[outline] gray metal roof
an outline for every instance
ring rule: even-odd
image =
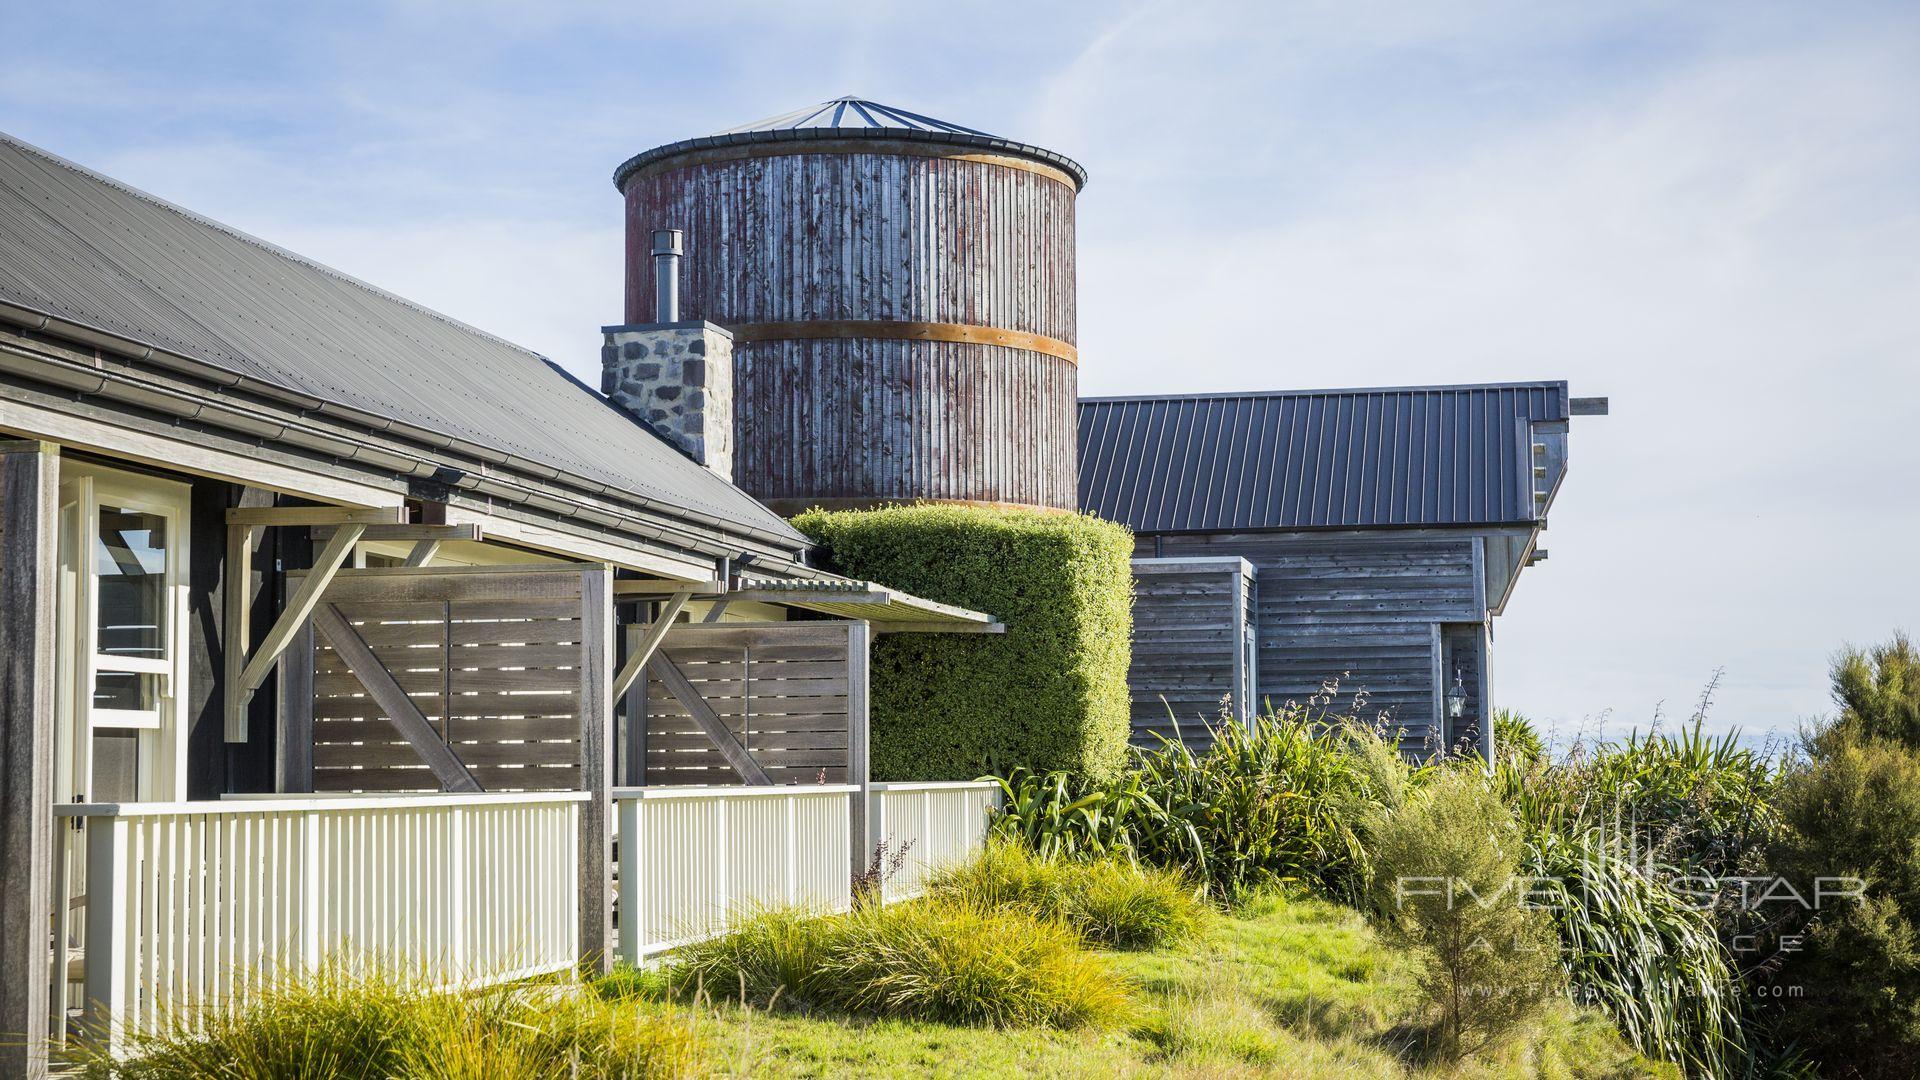
[[[704,518],[806,541],[779,516],[667,444],[545,358],[256,238],[197,215],[0,133],[0,300],[207,363],[242,376],[509,454]]]
[[[1081,399],[1078,407],[1080,508],[1143,532],[1508,523],[1532,521],[1531,449],[1522,425],[1569,418],[1565,382],[1177,396]]]
[[[632,172],[651,164],[694,151],[739,145],[813,139],[870,138],[930,142],[988,149],[1029,157],[1064,170],[1075,178],[1077,187],[1086,187],[1087,171],[1071,158],[1034,145],[1008,140],[982,131],[856,97],[841,97],[780,114],[711,135],[678,141],[647,150],[621,164],[614,173],[615,186],[624,190],[625,180]]]

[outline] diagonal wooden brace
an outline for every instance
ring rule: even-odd
[[[477,792],[483,790],[474,778],[347,620],[335,605],[325,604],[315,609],[312,616],[314,626],[328,641],[386,715],[395,729],[411,746],[433,773],[445,792]]]
[[[691,595],[688,590],[671,595],[659,616],[651,625],[614,678],[611,690],[612,700],[617,701],[624,697],[659,646],[680,612],[686,605]]]
[[[663,653],[652,657],[647,667],[670,691],[746,783],[763,786],[770,785],[771,781],[750,754],[672,660]]]

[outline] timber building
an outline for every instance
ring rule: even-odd
[[[1382,717],[1411,755],[1458,748],[1492,754],[1492,619],[1504,610],[1525,568],[1547,557],[1539,542],[1566,471],[1569,420],[1576,414],[1605,411],[1604,400],[1571,399],[1563,382],[1081,399],[1079,406],[1079,490],[1082,509],[1129,526],[1136,535],[1135,635],[1130,674],[1134,739],[1145,746],[1175,735],[1199,746],[1223,710],[1241,720],[1254,707],[1306,701],[1337,683],[1339,702],[1365,701],[1364,715]]]

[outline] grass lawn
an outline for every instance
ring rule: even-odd
[[[1405,1026],[1412,1002],[1411,975],[1355,912],[1318,901],[1271,899],[1219,920],[1201,940],[1173,950],[1110,954],[1118,972],[1133,985],[1138,1014],[1121,1030],[1068,1032],[1033,1029],[991,1030],[922,1023],[848,1021],[721,1005],[705,1011],[701,1022],[724,1075],[763,1077],[954,1076],[1008,1077],[1263,1076],[1346,1078],[1437,1076],[1490,1077],[1677,1077],[1676,1072],[1638,1058],[1600,1014],[1560,1006],[1490,1059],[1451,1069],[1425,1066],[1418,1061],[1418,1040]]]

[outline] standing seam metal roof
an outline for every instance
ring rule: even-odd
[[[492,448],[696,515],[803,540],[782,518],[684,455],[539,355],[253,237],[227,227],[0,133],[0,299],[318,398]]]
[[[1565,382],[1177,396],[1082,399],[1078,404],[1080,509],[1145,532],[1483,524],[1532,521],[1531,449],[1522,425],[1570,417]]]
[[[867,138],[927,142],[978,148],[1029,157],[1063,170],[1075,179],[1077,188],[1084,189],[1088,178],[1085,168],[1070,158],[1038,146],[997,137],[986,132],[855,97],[840,97],[706,136],[682,140],[649,149],[623,162],[614,172],[614,185],[624,191],[626,178],[641,168],[688,152],[747,144],[761,144],[800,140]]]

